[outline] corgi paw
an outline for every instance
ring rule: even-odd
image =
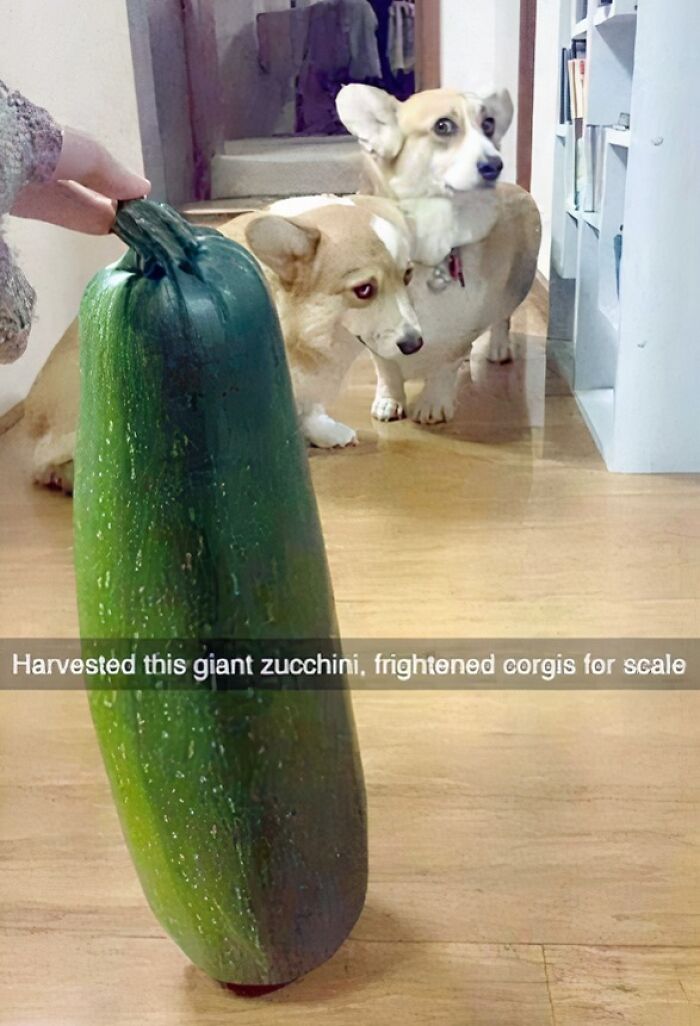
[[[487,352],[487,358],[489,362],[503,365],[514,361],[516,357],[516,351],[514,343],[510,339],[502,340],[496,340],[492,339],[489,344]]]
[[[412,411],[412,419],[417,423],[424,425],[434,425],[449,421],[453,418],[455,410],[455,402],[453,397],[434,397],[422,395],[417,401]]]
[[[350,447],[358,444],[357,434],[354,430],[343,424],[335,421],[325,413],[308,419],[303,426],[307,440],[312,446],[325,449]]]
[[[371,413],[372,417],[377,420],[383,422],[387,422],[398,421],[406,418],[406,412],[404,406],[400,401],[387,396],[377,396],[372,404]]]
[[[73,495],[74,477],[74,466],[72,460],[59,466],[48,464],[35,473],[34,479],[36,484],[47,488],[51,490],[60,491],[69,496]]]

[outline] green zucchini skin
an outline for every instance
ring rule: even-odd
[[[163,639],[159,652],[178,651],[178,639],[206,643],[207,639],[335,638],[333,597],[304,444],[300,436],[279,324],[260,270],[248,252],[214,232],[193,229],[168,208],[139,200],[121,209],[116,230],[133,247],[121,261],[98,274],[88,287],[81,309],[81,399],[74,498],[75,554],[81,636],[88,639]],[[364,905],[367,871],[365,790],[348,690],[304,690],[212,690],[210,685],[183,687],[182,677],[163,678],[102,679],[90,694],[91,711],[123,829],[147,899],[162,925],[194,963],[219,981],[246,986],[272,986],[293,980],[326,960],[348,936]]]

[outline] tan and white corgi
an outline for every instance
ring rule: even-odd
[[[406,288],[411,275],[411,236],[407,222],[394,203],[371,197],[344,198],[323,196],[279,201],[272,208],[239,217],[224,226],[222,232],[251,250],[263,267],[279,312],[303,434],[311,445],[326,448],[354,445],[358,437],[352,428],[337,422],[326,413],[326,404],[334,400],[351,365],[366,347],[377,360],[388,361],[395,355],[408,359],[422,348],[421,330]],[[79,399],[78,334],[75,323],[55,348],[25,402],[28,432],[35,440],[33,474],[37,482],[72,492],[73,458]]]
[[[261,263],[269,281],[282,326],[302,430],[309,443],[320,448],[344,447],[357,441],[354,429],[331,419],[325,408],[338,394],[349,368],[366,346],[376,360],[411,359],[423,346],[421,330],[407,290],[412,272],[410,230],[396,203],[373,197],[312,196],[278,201],[266,210],[235,219],[221,229],[225,235],[248,247]]]
[[[395,200],[411,223],[415,236],[414,258],[417,264],[410,292],[425,338],[425,348],[410,363],[399,355],[390,361],[375,357],[379,382],[372,415],[383,421],[406,416],[405,380],[420,379],[426,383],[411,412],[414,419],[427,425],[451,419],[455,410],[458,370],[468,356],[473,342],[490,328],[489,358],[498,363],[511,359],[510,316],[527,295],[533,283],[541,237],[540,215],[532,197],[517,185],[496,185],[504,166],[497,149],[513,118],[513,105],[506,90],[483,99],[444,88],[419,93],[402,103],[378,88],[353,84],[340,91],[337,102],[340,118],[366,151],[373,193]]]

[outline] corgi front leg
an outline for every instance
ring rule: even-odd
[[[515,357],[515,349],[510,333],[510,319],[506,319],[495,323],[491,328],[489,343],[487,353],[487,359],[491,362],[499,364],[504,364],[513,361]]]
[[[420,424],[429,425],[443,423],[451,420],[455,414],[459,370],[464,359],[460,357],[459,361],[446,364],[426,379],[423,390],[417,399],[411,411],[412,420]]]
[[[397,421],[405,418],[407,406],[403,373],[397,363],[372,354],[373,360],[377,374],[377,384],[375,396],[371,409],[371,414],[374,419],[383,422]]]
[[[348,426],[332,419],[321,405],[318,404],[301,413],[301,425],[304,436],[310,445],[321,449],[342,448],[357,445],[358,441],[356,432]]]
[[[36,484],[63,491],[67,495],[73,495],[74,471],[74,456],[76,433],[72,431],[55,438],[52,431],[50,431],[37,442],[33,457],[34,471],[34,480]]]

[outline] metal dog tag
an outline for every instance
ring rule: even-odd
[[[428,282],[428,288],[435,293],[439,293],[444,291],[450,286],[452,279],[449,269],[444,265],[440,265],[434,269],[432,278]]]

